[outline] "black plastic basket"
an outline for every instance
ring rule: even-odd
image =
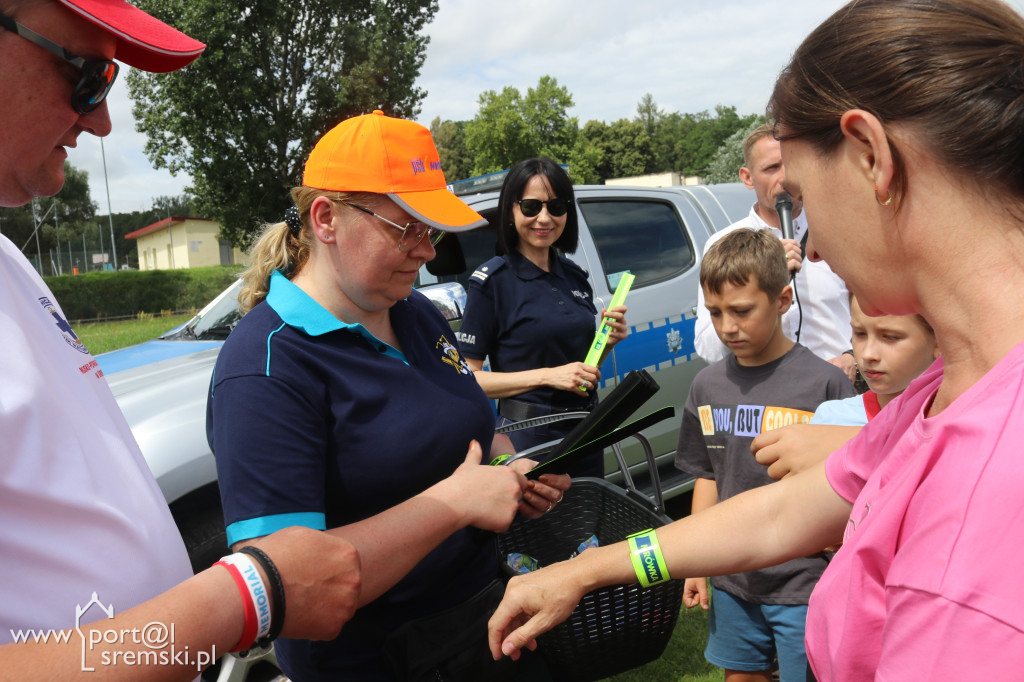
[[[638,584],[603,587],[585,595],[569,619],[538,639],[538,648],[559,680],[586,682],[602,679],[653,661],[662,655],[673,632],[680,610],[684,584],[683,580],[673,580],[644,589]],[[506,562],[507,554],[514,552],[527,554],[544,566],[568,559],[583,541],[595,534],[602,546],[622,541],[630,534],[649,528],[657,528],[671,521],[653,502],[634,490],[626,490],[597,478],[576,478],[562,500],[554,509],[538,519],[517,518],[508,531],[496,537],[495,546],[502,565],[510,577],[512,573]]]

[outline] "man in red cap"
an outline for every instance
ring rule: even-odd
[[[354,611],[359,588],[359,557],[349,542],[307,529],[286,529],[257,542],[194,577],[170,512],[96,363],[67,322],[52,294],[14,244],[0,235],[0,431],[4,441],[0,461],[0,667],[10,679],[52,679],[91,669],[98,678],[189,679],[224,652],[270,641],[277,635],[332,639]],[[82,132],[104,137],[112,129],[105,99],[118,74],[117,60],[151,72],[179,70],[200,55],[205,46],[121,0],[0,0],[0,206],[21,206],[37,196],[55,195],[64,183],[64,160]],[[147,638],[154,624],[164,627],[163,647]]]

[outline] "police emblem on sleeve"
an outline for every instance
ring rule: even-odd
[[[434,346],[442,351],[441,358],[442,362],[451,366],[456,369],[459,373],[468,375],[472,373],[469,367],[461,356],[457,347],[449,342],[443,334]]]

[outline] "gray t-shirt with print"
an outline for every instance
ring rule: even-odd
[[[702,370],[692,384],[683,414],[675,463],[677,468],[696,477],[716,480],[719,502],[751,489],[772,483],[766,468],[756,461],[750,450],[751,440],[760,433],[791,424],[808,422],[820,403],[855,395],[854,387],[841,370],[816,356],[797,343],[789,352],[775,361],[756,367],[741,366],[732,354]],[[806,604],[815,584],[827,565],[825,555],[820,553],[764,569],[711,578],[713,586],[752,603],[788,605]]]

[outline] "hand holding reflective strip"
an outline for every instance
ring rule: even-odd
[[[584,364],[597,367],[606,348],[611,328],[611,318],[605,317],[597,331],[593,342],[584,362]],[[627,295],[635,278],[631,273],[627,272],[622,274],[610,304],[609,308],[623,305]],[[588,387],[581,384],[580,391],[586,391]]]

